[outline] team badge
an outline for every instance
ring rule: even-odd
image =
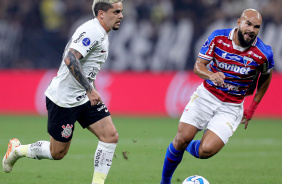
[[[68,123],[66,127],[65,125],[62,126],[63,130],[61,133],[62,135],[62,137],[69,138],[70,137],[72,133],[72,129],[73,125],[70,126]]]
[[[90,40],[89,38],[84,38],[82,41],[83,45],[85,46],[89,46],[91,41]]]
[[[244,56],[243,60],[244,62],[245,67],[246,66],[253,62],[253,59],[248,57]]]

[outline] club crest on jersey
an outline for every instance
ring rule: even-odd
[[[89,46],[91,41],[90,40],[89,38],[84,38],[82,41],[83,45],[85,46]]]
[[[244,62],[245,67],[246,66],[253,62],[253,59],[248,57],[244,56],[243,60]]]
[[[72,129],[73,125],[71,125],[67,124],[66,126],[64,125],[62,126],[63,130],[61,133],[62,135],[62,137],[69,138],[70,137],[72,133]]]

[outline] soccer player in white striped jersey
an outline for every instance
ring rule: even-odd
[[[76,30],[66,47],[61,65],[57,74],[53,79],[45,93],[46,97],[46,103],[48,114],[48,132],[50,135],[50,141],[40,141],[22,146],[19,140],[15,138],[10,140],[7,151],[2,162],[4,171],[8,173],[12,171],[14,165],[19,158],[24,157],[36,159],[62,160],[68,152],[73,134],[74,128],[74,124],[77,120],[83,128],[86,128],[99,139],[98,145],[94,157],[94,171],[92,184],[103,184],[111,167],[114,153],[119,137],[116,129],[112,121],[109,111],[103,102],[95,86],[95,81],[97,74],[108,57],[109,47],[108,33],[112,30],[118,30],[123,16],[122,12],[123,8],[122,0],[94,0],[92,8],[95,18],[84,23]],[[88,145],[91,146],[91,140]]]

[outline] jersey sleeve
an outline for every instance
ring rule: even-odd
[[[206,60],[211,61],[213,59],[214,55],[215,42],[215,38],[217,34],[217,31],[213,31],[203,45],[199,53],[198,57]]]
[[[268,50],[267,55],[267,60],[265,66],[263,66],[263,69],[262,74],[265,75],[270,73],[274,66],[273,52],[271,46],[267,46],[267,52]]]
[[[72,39],[69,48],[75,49],[76,50],[84,57],[97,45],[98,41],[98,35],[92,30],[87,27],[87,25],[83,25],[76,30],[72,37]]]

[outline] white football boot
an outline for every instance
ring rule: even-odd
[[[16,161],[20,158],[17,153],[16,154],[15,148],[21,145],[20,141],[18,139],[14,138],[12,139],[11,139],[8,145],[8,149],[3,159],[2,163],[4,172],[9,173],[11,172]]]

